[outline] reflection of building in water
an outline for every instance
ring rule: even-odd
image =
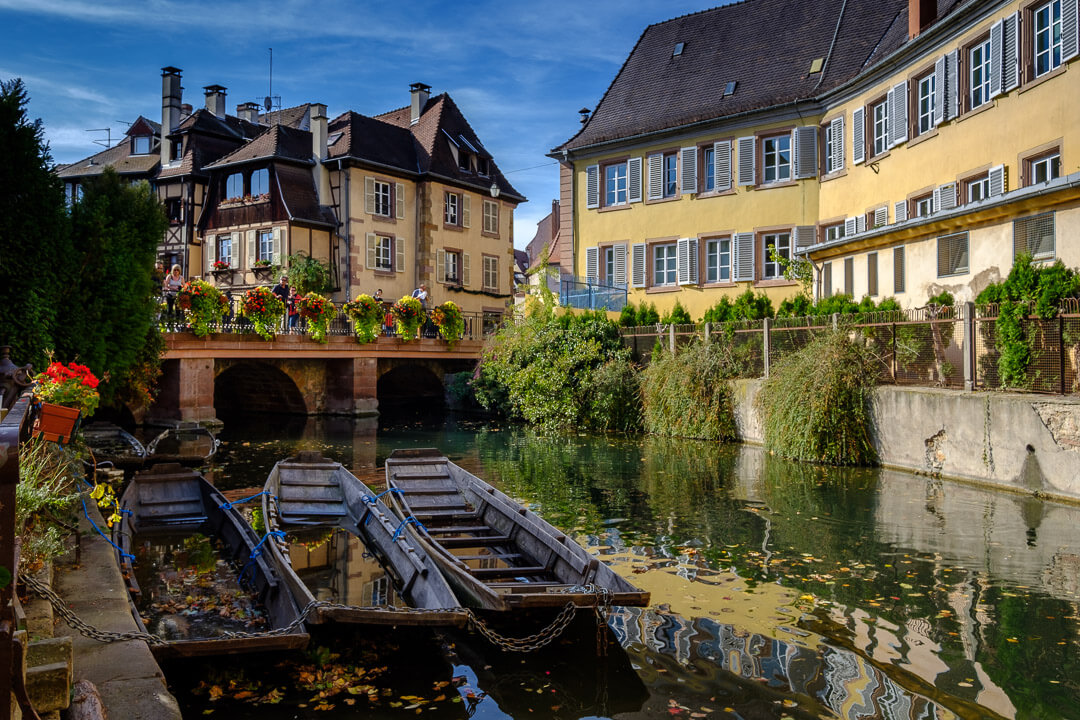
[[[334,529],[327,542],[317,545],[318,536],[305,535],[303,539],[309,547],[294,541],[289,548],[290,560],[298,575],[318,600],[367,607],[390,605],[403,607],[407,604],[398,596],[392,579],[358,537],[351,535],[340,529]]]

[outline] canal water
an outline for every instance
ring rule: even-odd
[[[1080,508],[895,471],[829,469],[786,462],[751,447],[662,439],[582,435],[544,436],[529,430],[440,416],[356,421],[321,418],[236,419],[226,424],[211,478],[221,489],[260,486],[274,462],[301,449],[319,449],[377,487],[385,458],[394,448],[435,447],[564,530],[653,596],[649,609],[612,609],[603,628],[585,616],[545,651],[525,655],[503,652],[470,632],[335,630],[315,635],[309,652],[294,656],[240,658],[166,666],[166,674],[188,717],[279,718],[425,717],[527,718],[1080,718]],[[356,605],[387,593],[374,577],[357,572]]]

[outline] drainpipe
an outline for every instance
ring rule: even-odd
[[[351,268],[351,218],[349,206],[350,196],[350,174],[347,170],[343,172],[343,161],[338,159],[338,173],[342,175],[341,188],[342,197],[341,202],[345,231],[345,270],[346,274],[345,287],[346,301],[351,300],[351,285],[352,281]]]

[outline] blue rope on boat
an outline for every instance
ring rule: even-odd
[[[416,526],[420,530],[426,532],[426,528],[413,516],[410,515],[401,522],[393,534],[392,538],[392,542],[397,542],[407,525],[412,524]]]
[[[403,492],[400,489],[395,487],[396,488],[389,488],[383,492],[379,493],[373,497],[368,495],[362,495],[361,500],[366,503],[373,503],[388,493],[395,492],[400,495]]]
[[[249,568],[253,568],[256,562],[257,558],[261,556],[262,552],[262,547],[267,540],[271,537],[282,539],[286,537],[285,531],[277,531],[271,530],[266,533],[253,549],[246,564],[244,566],[238,576],[238,582],[242,583],[245,575]]]
[[[84,515],[95,531],[113,547],[119,552],[122,558],[127,558],[135,562],[135,556],[125,552],[101,531],[101,530],[90,517],[85,502],[85,498],[81,498],[82,506],[84,511]]]
[[[264,490],[249,497],[232,501],[228,501],[223,504],[219,505],[219,509],[227,510],[231,509],[236,505],[243,504],[263,495],[274,497],[272,494],[265,490]]]

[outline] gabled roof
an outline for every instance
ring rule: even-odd
[[[223,118],[218,117],[204,108],[200,108],[183,120],[170,137],[186,133],[196,133],[214,135],[239,140],[253,137],[262,131],[263,127],[240,119],[234,116],[227,115]]]
[[[816,98],[846,82],[907,43],[907,0],[817,0],[808,3],[785,0],[745,0],[648,26],[582,130],[556,150],[574,150],[609,141],[788,104],[800,100]],[[938,18],[950,12],[962,0],[938,0]],[[826,60],[823,72],[810,74],[811,64],[818,59]],[[734,82],[734,93],[726,94],[725,89]]]
[[[420,147],[408,129],[349,111],[333,119],[329,124],[329,138],[339,137],[327,147],[330,159],[349,157],[416,174],[421,172]]]
[[[131,142],[125,138],[112,147],[89,157],[58,169],[56,174],[61,178],[76,178],[102,174],[106,166],[114,168],[119,175],[152,175],[159,165],[160,159],[159,153],[131,155]]]
[[[292,128],[306,130],[310,130],[310,103],[305,103],[296,106],[259,114],[258,119],[260,124],[266,126],[277,124],[285,125]]]
[[[161,130],[161,125],[140,115],[131,125],[125,135],[129,137],[135,135],[151,135],[160,136]]]
[[[204,166],[207,169],[215,169],[260,160],[275,159],[307,164],[313,164],[311,133],[281,125],[275,125],[265,129],[253,139],[216,161]]]
[[[276,180],[281,191],[281,200],[287,210],[290,220],[300,220],[337,226],[336,218],[331,208],[319,204],[318,195],[310,169],[287,165],[275,166]]]

